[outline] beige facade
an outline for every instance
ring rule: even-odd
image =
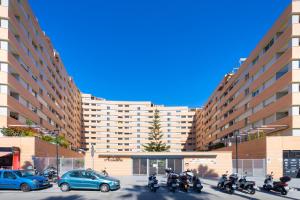
[[[33,165],[34,163],[33,159],[36,157],[48,157],[55,158],[56,156],[56,145],[51,144],[34,137],[1,137],[0,140],[0,147],[16,147],[20,148],[20,165],[22,169],[23,167],[29,165]],[[80,154],[73,151],[65,148],[59,147],[58,151],[59,157],[68,158],[82,158],[85,156],[82,154]]]
[[[78,148],[80,144],[81,118],[81,100],[80,93],[74,82],[67,72],[62,62],[58,53],[53,47],[50,40],[40,27],[37,20],[28,4],[27,0],[18,1],[16,0],[1,0],[0,9],[0,108],[0,127],[5,127],[19,125],[24,125],[28,120],[48,131],[52,131],[55,129],[61,129],[60,134],[65,136],[73,148]]]
[[[136,160],[142,159],[146,161],[144,166],[144,171],[139,175],[145,175],[150,173],[154,170],[158,175],[165,174],[165,168],[170,167],[170,161],[177,160],[180,166],[180,172],[187,170],[191,170],[198,173],[204,177],[216,177],[221,175],[225,173],[226,171],[231,172],[232,168],[231,152],[215,152],[211,151],[211,152],[153,152],[128,152],[103,153],[99,153],[95,154],[94,161],[89,153],[85,157],[85,162],[86,168],[93,168],[98,171],[105,170],[111,175],[116,176],[126,176],[136,174]],[[151,160],[152,162],[157,160],[161,161],[160,164],[152,164]],[[173,165],[171,169],[174,169]]]
[[[154,105],[150,102],[126,101],[111,101],[95,97],[89,94],[82,94],[83,128],[82,133],[83,147],[90,149],[93,144],[96,152],[120,152],[124,151],[139,152],[144,150],[142,145],[148,142],[148,136],[150,132],[150,128],[154,113],[155,109],[159,110],[161,129],[163,136],[162,140],[170,146],[170,152],[191,151],[195,151],[195,145],[194,118],[195,110],[187,107],[174,107]]]
[[[292,1],[291,5],[287,8],[251,53],[248,58],[242,61],[238,69],[226,75],[221,82],[202,109],[199,109],[196,114],[196,142],[197,150],[205,150],[214,149],[226,146],[231,146],[234,140],[234,134],[239,133],[238,141],[241,142],[247,141],[251,138],[259,137],[263,135],[273,135],[300,136],[300,14],[300,1]]]

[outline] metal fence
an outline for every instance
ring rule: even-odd
[[[60,174],[63,174],[68,171],[75,169],[83,169],[85,166],[84,159],[80,158],[59,158],[59,168]],[[57,166],[55,157],[36,157],[32,160],[34,161],[34,166],[37,170],[38,171],[42,171],[47,168],[52,167],[56,168]]]
[[[256,177],[264,177],[266,174],[266,160],[264,159],[238,159],[238,172],[240,175],[244,175]],[[232,160],[233,164],[233,171],[235,174],[236,170],[236,159],[234,159]]]

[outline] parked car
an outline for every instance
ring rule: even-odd
[[[45,177],[32,175],[33,174],[23,170],[0,170],[0,189],[19,189],[24,192],[27,192],[33,190],[47,188],[51,186],[49,182]]]
[[[58,181],[58,186],[60,187],[61,191],[66,192],[72,189],[92,189],[99,190],[102,192],[108,192],[112,190],[116,190],[120,188],[120,182],[119,180],[112,177],[106,176],[100,172],[95,171],[91,170],[73,170],[64,174]]]

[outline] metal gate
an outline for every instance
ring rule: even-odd
[[[61,175],[68,171],[76,169],[84,169],[84,159],[80,158],[59,158],[59,169],[60,175]],[[34,158],[33,159],[34,163],[34,167],[39,171],[42,171],[47,168],[52,167],[56,168],[56,158],[54,157],[36,157]]]
[[[266,174],[266,160],[264,159],[238,159],[238,174],[240,175],[244,175],[256,177],[264,177]],[[235,173],[237,172],[236,165],[236,159],[234,159],[232,160],[233,164],[233,173]]]

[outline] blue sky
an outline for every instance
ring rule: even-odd
[[[42,28],[51,39],[55,47],[59,51],[65,66],[81,91],[111,100],[149,100],[157,104],[173,105],[200,106],[206,102],[210,95],[224,75],[238,65],[239,57],[247,57],[251,51],[288,5],[291,0],[245,0],[241,1],[233,0],[129,0],[28,0]]]

